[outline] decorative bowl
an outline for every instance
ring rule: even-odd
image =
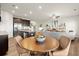
[[[37,37],[36,40],[38,43],[43,43],[45,41],[46,37],[42,35],[41,35]]]

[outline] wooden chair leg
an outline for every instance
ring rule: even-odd
[[[21,56],[20,52],[19,55],[20,56]]]
[[[49,52],[49,56],[52,56],[52,54],[50,50]]]

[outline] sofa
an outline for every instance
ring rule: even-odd
[[[75,35],[73,35],[73,34],[69,32],[70,33],[64,32],[57,32],[53,31],[53,32],[48,31],[44,31],[43,34],[43,35],[53,37],[57,39],[59,39],[60,36],[64,36],[69,37],[72,41],[75,37]]]

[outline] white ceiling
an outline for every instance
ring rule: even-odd
[[[2,3],[1,5],[1,9],[9,12],[12,13],[12,10],[15,10],[15,13],[13,13],[14,16],[19,17],[20,17],[33,20],[38,22],[41,21],[43,22],[49,20],[51,15],[54,14],[58,16],[63,17],[74,16],[79,15],[79,3]],[[11,6],[14,5],[15,5],[19,7],[20,8],[16,9],[13,7]],[[42,6],[42,9],[39,9],[38,6]],[[29,11],[32,11],[32,14],[29,14]],[[73,11],[73,9],[78,9],[75,11]],[[27,16],[26,16],[23,14],[27,14]]]

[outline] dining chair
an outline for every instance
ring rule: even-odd
[[[59,40],[59,43],[60,45],[58,50],[54,51],[53,52],[49,51],[49,55],[52,56],[52,55],[55,56],[67,56],[68,54],[71,42],[71,41],[68,37],[62,36],[61,36]],[[61,49],[60,50],[60,48],[61,48]]]
[[[36,32],[35,35],[42,35],[44,33],[40,32]]]
[[[41,32],[37,32],[36,31],[35,36],[42,35],[44,34]]]
[[[22,44],[21,46],[21,41],[24,39],[19,35],[14,38],[16,42],[16,48],[19,55],[20,56],[24,54],[28,55],[26,56],[30,55],[30,51],[23,48]]]

